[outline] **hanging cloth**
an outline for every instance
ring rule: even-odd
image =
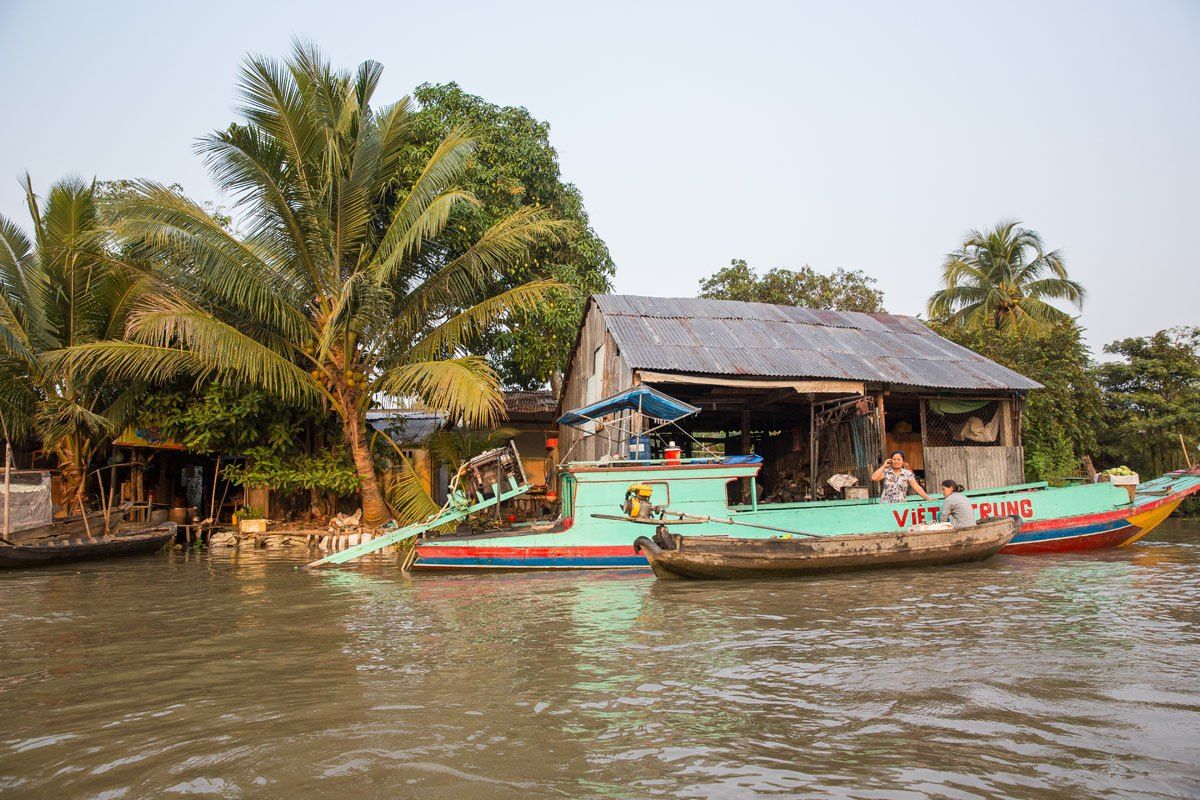
[[[955,439],[984,443],[996,442],[1001,414],[997,411],[990,422],[985,424],[980,417],[972,416],[964,423],[957,433]]]
[[[991,400],[975,400],[951,398],[943,398],[941,399],[930,399],[926,401],[930,410],[940,414],[964,414],[978,410],[989,404]]]

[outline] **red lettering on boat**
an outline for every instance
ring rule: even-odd
[[[1034,514],[1032,507],[1032,501],[1029,499],[1022,499],[1019,504],[1019,512],[1022,517],[1028,518],[1032,518]]]
[[[898,526],[903,527],[905,526],[909,513],[907,509],[902,510],[893,510],[893,514],[896,520]]]

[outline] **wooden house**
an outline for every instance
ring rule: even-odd
[[[870,475],[892,449],[900,449],[928,488],[949,477],[973,489],[1021,483],[1024,479],[1021,414],[1026,393],[1041,385],[936,334],[913,316],[828,311],[766,304],[702,299],[601,295],[590,298],[568,365],[559,408],[579,407],[635,385],[648,384],[702,409],[684,422],[674,438],[686,453],[700,443],[728,454],[754,452],[764,457],[762,481],[769,499],[787,501],[832,495],[829,478],[838,473],[856,476],[859,488],[870,485]],[[627,426],[589,437],[568,426],[560,430],[560,458],[565,461],[628,455],[629,437],[641,429],[632,417]]]

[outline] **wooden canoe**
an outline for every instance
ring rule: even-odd
[[[742,538],[718,536],[688,536],[672,533],[663,525],[653,538],[639,537],[634,544],[635,550],[644,553],[657,576],[662,579],[710,579],[792,577],[835,572],[900,567],[944,565],[984,560],[995,554],[1012,539],[1021,524],[1017,519],[1006,517],[981,521],[978,525],[966,528],[802,537]]]
[[[69,562],[128,556],[152,553],[162,548],[174,538],[176,531],[175,523],[166,523],[125,533],[78,539],[62,539],[39,542],[17,543],[0,542],[0,569],[32,567]]]
[[[103,533],[106,514],[102,510],[88,513],[86,523],[82,516],[75,515],[55,520],[51,523],[10,533],[8,539],[19,544],[40,544],[43,540],[85,537],[89,531],[97,536]],[[121,524],[129,509],[127,504],[112,509],[109,519],[109,526],[114,529]]]

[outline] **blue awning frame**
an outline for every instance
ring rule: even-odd
[[[603,417],[618,413],[633,412],[670,424],[699,412],[701,409],[673,398],[649,386],[639,385],[586,406],[566,412],[557,420],[558,424],[581,428],[597,421]]]

